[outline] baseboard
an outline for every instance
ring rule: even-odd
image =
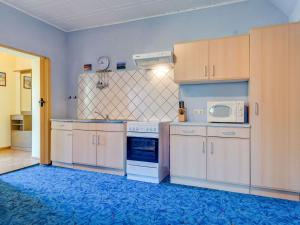
[[[264,188],[255,187],[251,187],[250,189],[250,193],[253,195],[257,195],[260,196],[276,198],[295,201],[300,201],[300,193],[290,192],[286,191],[276,190]]]
[[[75,169],[87,171],[96,172],[105,173],[115,175],[123,176],[125,175],[125,171],[120,169],[108,168],[104,167],[92,166],[77,164],[73,164],[58,162],[52,162],[52,165],[60,167],[70,168]]]
[[[170,179],[171,183],[179,184],[205,188],[219,190],[233,192],[241,193],[245,194],[249,194],[250,192],[250,187],[246,185],[241,185],[225,183],[218,182],[214,182],[205,180],[190,178],[183,177],[171,176]]]
[[[32,148],[23,147],[19,147],[11,146],[10,148],[13,150],[17,150],[29,152],[32,152]]]
[[[8,147],[0,147],[0,152],[2,150],[6,150],[11,148],[11,146],[6,146]]]

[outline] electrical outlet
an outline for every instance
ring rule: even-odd
[[[194,109],[193,112],[194,115],[204,115],[205,110],[203,109]]]

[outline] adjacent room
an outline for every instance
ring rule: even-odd
[[[0,0],[0,225],[125,224],[133,225],[220,224],[232,225],[251,224],[280,225],[300,223],[300,0],[71,0]]]
[[[32,74],[33,60],[24,54],[4,48],[0,48],[0,66],[1,70],[0,75],[0,97],[2,106],[0,112],[1,116],[0,157],[0,174],[9,172],[33,165],[38,164],[39,160],[38,161],[39,154],[32,151]]]

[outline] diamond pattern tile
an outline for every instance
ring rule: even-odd
[[[103,116],[108,115],[112,119],[125,119],[142,121],[155,120],[177,120],[177,114],[179,89],[178,85],[173,82],[173,70],[170,70],[169,73],[162,77],[158,77],[150,71],[138,70],[133,70],[131,71],[121,71],[111,72],[108,74],[109,80],[109,87],[101,90],[96,88],[98,77],[94,73],[82,74],[78,80],[78,105],[77,110],[78,118],[83,119],[101,119],[103,118],[94,112],[100,112]]]

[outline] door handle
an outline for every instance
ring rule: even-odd
[[[43,107],[46,102],[42,97],[39,102],[41,108],[42,107]]]
[[[257,115],[258,117],[259,113],[259,105],[256,101],[255,104],[255,115]]]
[[[96,137],[94,134],[92,137],[92,144],[95,145],[95,141]]]

